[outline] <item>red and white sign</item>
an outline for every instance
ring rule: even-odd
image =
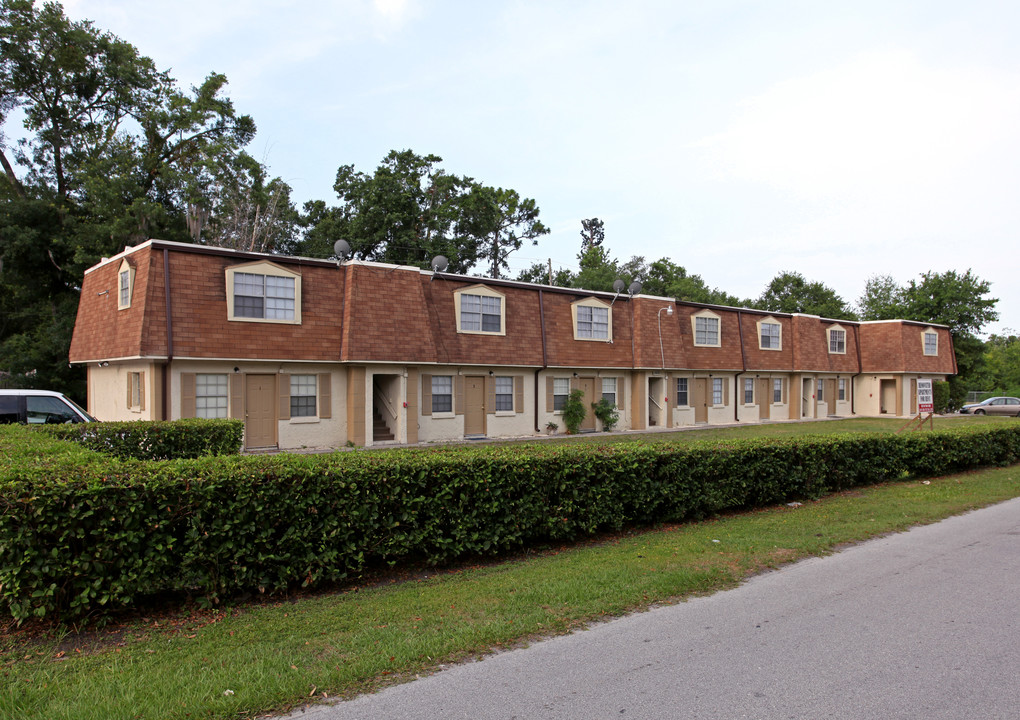
[[[920,413],[933,413],[933,400],[932,379],[917,379],[917,386],[918,409]]]

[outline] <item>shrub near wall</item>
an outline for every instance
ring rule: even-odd
[[[1020,458],[1020,424],[973,430],[903,435],[854,435],[694,444],[619,443],[610,445],[527,446],[342,453],[324,456],[209,457],[186,461],[148,462],[117,460],[51,440],[68,452],[62,454],[35,439],[32,451],[20,453],[0,473],[0,601],[14,618],[55,615],[65,619],[132,605],[145,595],[167,592],[184,593],[211,601],[236,593],[274,591],[337,581],[372,564],[420,560],[437,563],[474,555],[489,555],[537,543],[566,540],[627,525],[676,521],[903,477],[1015,462]],[[6,432],[28,432],[0,428],[0,449]]]
[[[241,448],[244,424],[241,420],[184,419],[172,421],[147,421],[84,423],[67,425],[40,425],[39,429],[60,438],[77,442],[91,449],[118,457],[148,460],[195,458],[210,455],[238,454]]]

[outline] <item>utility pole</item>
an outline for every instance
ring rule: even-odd
[[[548,258],[548,284],[552,286],[553,282],[552,267],[551,258]]]

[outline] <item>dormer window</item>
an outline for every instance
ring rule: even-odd
[[[125,258],[121,264],[118,276],[118,309],[125,309],[130,308],[133,291],[133,283],[135,275],[135,269]]]
[[[846,354],[846,330],[839,326],[833,326],[827,330],[829,350],[829,354]]]
[[[612,341],[612,313],[610,305],[596,298],[586,298],[575,302],[571,305],[574,334],[574,339],[579,340]]]
[[[272,263],[264,261],[229,267],[226,272],[228,319],[232,321],[252,321],[301,324],[301,276]]]
[[[713,312],[705,310],[692,316],[692,322],[694,337],[694,346],[700,346],[719,347],[721,344],[721,332],[720,330],[721,320],[720,316]]]
[[[760,349],[775,350],[782,350],[782,326],[776,318],[768,317],[757,323]]]
[[[937,331],[933,328],[929,327],[922,332],[923,350],[923,354],[926,356],[938,356],[938,336]]]
[[[472,334],[505,335],[505,298],[503,294],[481,285],[475,285],[455,292],[455,307],[458,332]]]

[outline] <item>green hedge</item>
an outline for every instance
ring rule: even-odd
[[[237,593],[281,590],[338,581],[373,564],[420,560],[437,563],[475,555],[489,555],[538,543],[568,540],[603,530],[696,518],[732,509],[770,504],[898,478],[929,475],[1020,461],[1020,424],[935,433],[859,434],[713,443],[635,443],[548,445],[337,453],[321,456],[208,457],[166,462],[119,460],[18,428],[0,428],[0,449],[12,459],[0,467],[0,601],[15,620],[48,615],[69,619],[130,606],[149,594],[175,592],[211,601]]]
[[[168,422],[156,421],[109,422],[60,425],[39,425],[39,430],[67,440],[73,440],[91,449],[125,459],[153,460],[195,458],[207,455],[220,455],[239,454],[242,445],[244,424],[241,420],[184,419]]]

